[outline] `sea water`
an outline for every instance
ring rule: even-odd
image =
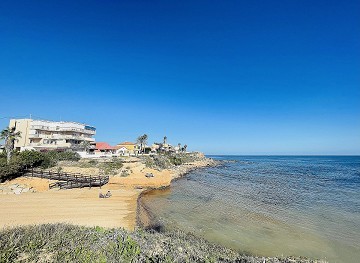
[[[303,256],[337,262],[360,262],[360,157],[338,156],[210,156],[221,161],[221,165],[191,172],[185,177],[172,183],[170,188],[151,192],[143,196],[142,200],[159,222],[170,228],[178,228],[202,237],[212,242],[233,248],[241,252],[262,256]]]

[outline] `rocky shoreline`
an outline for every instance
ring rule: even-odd
[[[128,177],[112,177],[122,182],[109,184],[104,191],[110,189],[113,195],[109,200],[98,200],[98,189],[77,189],[66,191],[51,191],[47,190],[48,180],[36,178],[20,178],[7,184],[0,184],[0,191],[6,199],[3,203],[2,211],[10,216],[7,221],[3,218],[3,222],[12,222],[16,219],[20,224],[31,225],[18,227],[18,223],[12,225],[11,229],[3,229],[0,235],[0,256],[5,255],[4,262],[12,262],[16,259],[27,257],[35,262],[40,259],[37,255],[53,255],[48,262],[65,262],[69,254],[74,259],[79,256],[72,252],[81,247],[85,256],[92,255],[95,259],[98,255],[100,260],[107,258],[106,262],[118,262],[124,259],[125,254],[113,252],[112,246],[123,246],[127,244],[131,248],[137,247],[132,255],[134,262],[170,262],[200,262],[281,262],[285,263],[306,262],[326,262],[297,257],[289,257],[283,258],[246,255],[237,251],[208,242],[202,238],[178,229],[166,229],[147,206],[142,201],[143,196],[153,191],[161,191],[171,186],[171,182],[185,176],[191,171],[219,165],[223,163],[206,157],[200,153],[195,153],[181,164],[157,170],[147,167],[139,162],[132,169],[140,182],[148,182],[148,184],[142,183],[142,190],[137,190],[132,187],[139,182],[128,184],[128,188],[123,187],[119,189]],[[44,220],[48,210],[56,205],[62,214],[48,221]],[[43,237],[45,246],[29,249],[27,245],[29,241],[37,242]],[[71,237],[68,244],[63,245],[60,252],[67,250],[64,254],[59,253],[57,238],[61,239]],[[128,232],[122,228],[129,222],[136,222],[136,228],[127,226]],[[149,171],[154,172],[154,177],[147,179],[144,175]],[[88,242],[89,234],[96,238],[98,243]],[[22,218],[13,212],[15,206],[21,211]],[[40,201],[42,205],[43,211],[33,209]],[[10,250],[14,247],[19,248],[20,254],[15,254]],[[75,225],[51,224],[56,222],[68,222]],[[135,210],[129,214],[129,204]],[[69,218],[77,218],[76,222],[69,222]],[[89,207],[97,207],[96,213]],[[91,227],[87,225],[90,222],[97,227]],[[159,180],[158,183],[150,184],[153,180]],[[27,216],[33,218],[32,222],[28,221]],[[71,243],[71,240],[77,240],[76,244]],[[37,193],[30,194],[35,188]],[[120,210],[119,204],[125,204]],[[36,233],[43,233],[39,237]],[[13,241],[10,237],[16,237]]]
[[[196,170],[196,169],[200,169],[208,167],[212,167],[220,165],[220,161],[217,161],[213,159],[206,157],[202,154],[199,153],[200,159],[191,163],[187,163],[183,164],[180,166],[175,167],[172,169],[173,175],[173,180],[180,178],[184,176],[190,172]]]
[[[160,223],[156,221],[156,217],[146,205],[142,200],[142,197],[147,194],[154,191],[160,191],[169,187],[171,187],[171,182],[179,179],[185,176],[192,171],[199,169],[204,169],[204,168],[217,166],[221,164],[220,162],[213,159],[207,157],[202,153],[196,153],[195,161],[176,166],[171,168],[172,179],[169,185],[160,187],[148,188],[139,194],[137,201],[136,224],[138,228],[148,229],[152,229],[158,231],[164,228]]]
[[[213,262],[242,262],[263,263],[267,262],[278,263],[326,263],[327,261],[323,260],[311,259],[304,257],[295,256],[281,257],[264,257],[247,254],[246,255],[236,251],[207,241],[190,233],[185,233],[178,229],[168,229],[157,219],[155,214],[151,210],[142,200],[142,197],[147,194],[156,192],[157,191],[161,191],[171,186],[171,185],[163,187],[155,188],[145,190],[138,196],[137,203],[136,225],[137,227],[135,231],[144,229],[151,232],[152,235],[165,236],[167,237],[168,242],[173,242],[172,238],[175,233],[181,233],[183,237],[187,236],[191,237],[193,244],[199,243],[206,244],[219,249],[224,252],[226,256],[222,256],[220,260]],[[172,169],[172,181],[177,180],[185,176],[192,171],[199,169],[221,165],[223,162],[208,158],[200,154],[201,158],[196,161],[178,166]],[[198,262],[195,259],[194,262]]]

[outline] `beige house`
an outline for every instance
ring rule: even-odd
[[[21,137],[15,143],[15,149],[20,150],[33,149],[37,150],[48,149],[80,149],[82,141],[87,141],[92,144],[96,142],[93,136],[95,135],[96,131],[95,127],[80,123],[59,121],[59,122],[42,120],[24,119],[11,119],[8,127],[16,127],[16,132],[21,131]]]

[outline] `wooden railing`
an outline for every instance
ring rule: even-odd
[[[90,187],[88,188],[95,187],[101,187],[109,182],[109,176],[104,176],[96,175],[98,176],[85,175],[78,173],[71,173],[46,171],[35,169],[28,169],[25,175],[34,177],[43,178],[59,181],[49,184],[50,189],[54,188],[67,189],[75,188]]]

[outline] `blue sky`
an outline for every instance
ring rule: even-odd
[[[149,142],[160,141],[165,134],[171,143],[189,144],[189,149],[203,151],[208,154],[360,154],[360,1],[137,1],[0,1],[0,127],[8,125],[8,117],[24,117],[30,114],[43,119],[78,121],[97,126],[97,140],[114,144],[126,140],[132,140],[144,133],[149,134]]]

